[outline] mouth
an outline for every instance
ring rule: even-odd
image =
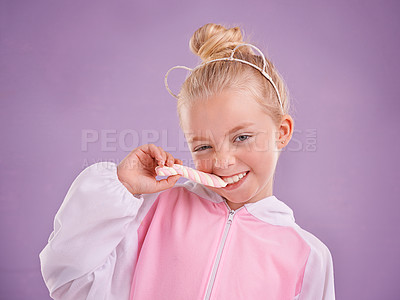
[[[231,188],[238,187],[243,182],[247,175],[248,175],[249,171],[245,171],[245,172],[238,173],[230,176],[220,176],[227,184],[225,188]]]

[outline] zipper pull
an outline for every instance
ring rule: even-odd
[[[231,224],[233,220],[233,217],[235,213],[234,209],[233,211],[232,209],[229,213],[228,219],[228,223]]]

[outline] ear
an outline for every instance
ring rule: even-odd
[[[279,132],[278,136],[277,145],[278,149],[280,149],[284,148],[288,144],[292,137],[293,133],[294,125],[294,121],[290,115],[284,115],[282,118],[281,124],[280,124],[278,132]]]

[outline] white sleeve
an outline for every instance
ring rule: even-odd
[[[309,234],[309,241],[314,240],[311,244],[311,251],[307,261],[303,279],[302,287],[299,295],[295,297],[295,300],[335,300],[334,278],[333,263],[332,256],[327,246],[315,238],[311,238]]]
[[[142,220],[154,201],[158,193],[133,196],[119,180],[117,174],[116,164],[111,162],[101,162],[92,165],[83,170],[72,183],[63,202],[54,219],[54,229],[50,235],[47,244],[39,254],[42,275],[51,297],[55,299],[128,299],[137,251],[137,230]]]

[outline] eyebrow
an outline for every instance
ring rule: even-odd
[[[229,135],[241,129],[245,128],[249,126],[254,125],[254,123],[252,122],[245,122],[236,126],[230,130],[229,129],[228,133],[224,136]],[[195,141],[204,140],[206,139],[202,137],[194,136],[196,137],[191,138],[190,137],[188,142],[191,143]]]

